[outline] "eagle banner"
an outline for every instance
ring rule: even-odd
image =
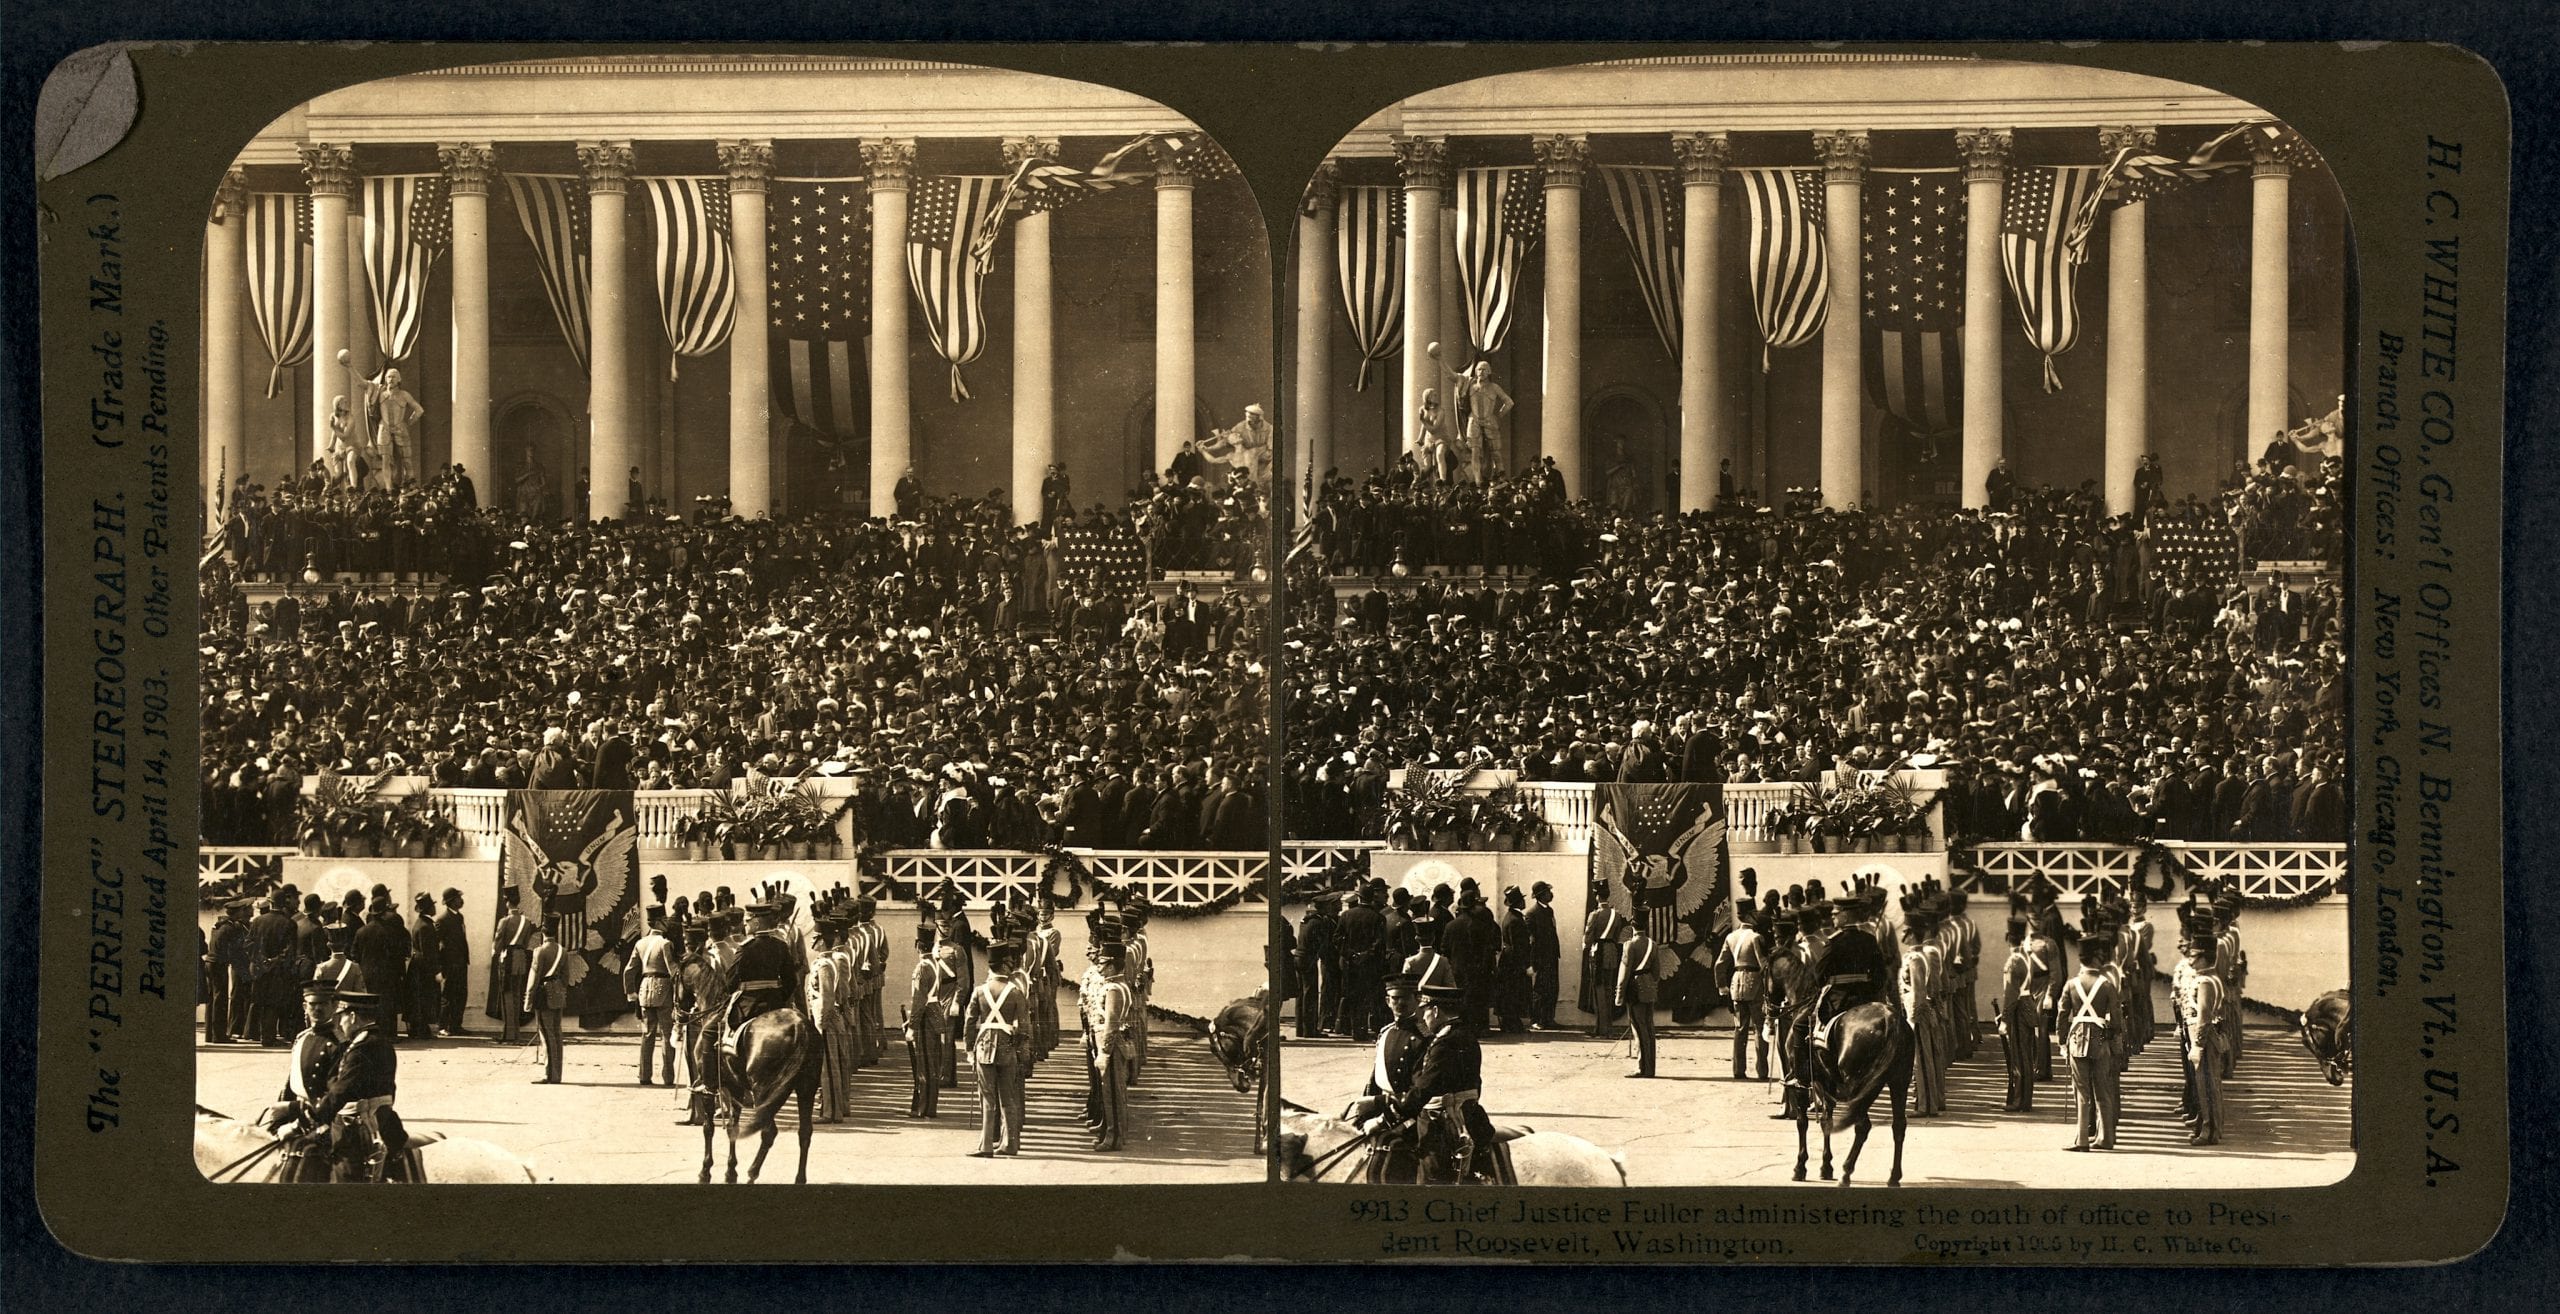
[[[1660,1002],[1675,1023],[1696,1023],[1719,1002],[1712,968],[1726,917],[1727,826],[1720,787],[1710,784],[1599,784],[1594,786],[1589,903],[1595,908],[1605,903],[1636,924],[1659,945],[1662,980]]]
[[[621,985],[622,960],[643,930],[635,802],[629,790],[511,790],[506,794],[499,878],[501,902],[512,892],[517,907],[539,923],[556,918],[559,942],[566,952],[567,1012],[585,1027],[601,1026],[632,1007]]]

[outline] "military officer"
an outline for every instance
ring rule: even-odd
[[[1656,1076],[1656,1047],[1654,1005],[1659,998],[1661,957],[1659,947],[1638,922],[1628,920],[1619,928],[1623,941],[1618,979],[1612,984],[1614,1005],[1630,1019],[1638,1048],[1638,1067],[1632,1078],[1652,1078]]]
[[[338,991],[330,1000],[329,1026],[340,1042],[328,1055],[326,1084],[305,1101],[288,1086],[265,1120],[272,1131],[297,1122],[309,1133],[325,1135],[332,1182],[380,1181],[383,1163],[406,1148],[407,1135],[393,1107],[396,1094],[397,1059],[377,1013],[382,997],[370,991]]]
[[[1580,999],[1594,1015],[1592,1035],[1606,1040],[1614,1035],[1616,983],[1619,973],[1622,934],[1628,919],[1605,902],[1591,912],[1584,926]]]
[[[502,1021],[501,1044],[513,1046],[521,1041],[521,1029],[525,1015],[522,1008],[532,940],[536,929],[517,905],[516,892],[511,888],[502,891],[501,898],[507,909],[494,928],[491,970],[494,996],[491,1012]]]
[[[1767,986],[1767,971],[1762,934],[1752,919],[1739,916],[1719,948],[1714,972],[1732,1001],[1736,1021],[1731,1058],[1733,1080],[1748,1080],[1750,1048],[1756,1040],[1762,1080],[1769,1078],[1769,1047],[1762,1037]]]
[[[2182,916],[2182,958],[2173,976],[2172,1001],[2178,1030],[2185,1081],[2182,1097],[2182,1118],[2191,1127],[2191,1145],[2217,1145],[2222,1127],[2221,1077],[2223,1072],[2219,1023],[2223,1010],[2224,986],[2216,973],[2217,923],[2210,909],[2197,909]]]
[[[721,960],[711,952],[711,923],[707,918],[689,921],[683,931],[687,947],[678,967],[680,1022],[689,1080],[688,1112],[678,1125],[708,1126],[713,1112],[714,1092],[708,1075],[712,1066],[705,1055],[717,1032],[716,1013],[729,996],[727,977]]]
[[[1433,974],[1416,982],[1423,1001],[1417,1018],[1427,1039],[1411,1086],[1389,1106],[1393,1117],[1414,1127],[1424,1184],[1455,1184],[1492,1177],[1487,1170],[1495,1133],[1481,1105],[1481,1046],[1460,1015],[1465,992],[1444,959]],[[1374,1118],[1369,1130],[1382,1129]]]
[[[653,1059],[663,1045],[664,1085],[673,1086],[678,1040],[673,1031],[676,1000],[675,948],[665,934],[665,910],[653,906],[647,913],[647,931],[633,946],[626,967],[626,987],[644,1023],[639,1063],[639,1085],[653,1086]]]
[[[2037,1010],[2047,988],[2045,958],[2029,946],[2030,922],[2023,914],[2009,917],[2004,937],[2010,947],[2003,967],[1996,1020],[2007,1073],[2007,1088],[2003,1112],[2031,1112],[2035,1082],[2034,1050],[2038,1042]]]
[[[1374,1048],[1372,1065],[1360,1097],[1343,1111],[1343,1121],[1358,1125],[1387,1112],[1410,1087],[1427,1039],[1422,1032],[1417,1007],[1416,979],[1400,972],[1388,977],[1383,987],[1390,1019],[1380,1032]],[[1372,1141],[1362,1177],[1371,1184],[1413,1181],[1415,1166],[1403,1141],[1391,1138]]]
[[[1126,980],[1126,950],[1120,943],[1107,942],[1097,947],[1102,979],[1087,1026],[1095,1038],[1093,1063],[1097,1074],[1099,1124],[1093,1146],[1094,1151],[1114,1151],[1122,1148],[1128,1129],[1127,1078],[1129,1064],[1137,1049],[1133,1033],[1138,1025],[1134,1016],[1137,998]]]
[[[2060,990],[2060,1024],[2072,1075],[2076,1123],[2075,1141],[2065,1148],[2076,1151],[2113,1149],[2120,1105],[2119,1082],[2120,994],[2108,971],[2114,942],[2101,926],[2082,935],[2080,942],[2081,970]]]
[[[981,1139],[972,1156],[1019,1155],[1024,1111],[1024,1064],[1028,1047],[1029,1002],[1017,976],[1022,954],[1009,943],[998,943],[989,949],[989,977],[976,988],[969,1001],[963,1023],[979,1091]]]
[[[916,939],[917,961],[911,972],[907,1002],[902,1008],[902,1036],[908,1046],[911,1074],[910,1118],[938,1118],[938,1093],[941,1085],[938,1055],[948,1047],[943,1035],[945,998],[952,972],[948,959],[936,954],[936,932],[930,922],[919,922]]]
[[[564,1065],[562,1017],[567,1001],[566,952],[557,941],[558,918],[551,917],[533,931],[521,1008],[535,1017],[545,1060],[545,1076],[535,1080],[534,1084],[559,1084]]]

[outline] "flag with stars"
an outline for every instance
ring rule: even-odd
[[[725,177],[650,177],[638,179],[647,192],[655,237],[654,278],[668,340],[677,358],[708,355],[728,342],[735,319],[735,287],[732,265],[729,191]]]
[[[1726,916],[1727,825],[1720,787],[1710,784],[1600,784],[1594,786],[1589,900],[1594,908],[1605,902],[1641,927],[1657,943],[1661,1001],[1676,1022],[1693,1023],[1718,1003],[1712,970]]]
[[[998,205],[990,206],[971,240],[971,258],[982,275],[990,269],[1004,226],[1013,216],[1052,213],[1081,200],[1149,181],[1150,175],[1126,167],[1126,147],[1092,168],[1079,168],[1056,160],[1027,155],[1005,179]]]
[[[1005,175],[939,175],[920,177],[912,184],[905,250],[909,280],[933,347],[950,365],[950,398],[955,402],[970,398],[961,370],[982,355],[988,340],[983,293],[985,269],[972,255],[977,235],[1003,199]]]
[[[2265,149],[2291,167],[2315,167],[2319,157],[2296,133],[2271,121],[2252,121],[2220,133],[2183,160],[2130,146],[2118,148],[2074,218],[2066,239],[2074,259],[2085,262],[2087,243],[2102,210],[2144,202],[2218,176],[2243,173],[2253,165],[2251,158],[2224,158],[2226,147],[2238,146],[2246,150]]]
[[[588,190],[582,176],[507,174],[507,182],[520,225],[535,251],[537,269],[562,332],[582,371],[588,369],[590,344],[588,317],[591,277],[590,211]]]
[[[1505,343],[1516,314],[1519,278],[1543,230],[1544,192],[1540,169],[1532,165],[1458,169],[1456,179],[1455,236],[1458,274],[1471,344],[1478,358],[1499,350]],[[1448,368],[1464,368],[1464,362],[1443,358]]]
[[[446,184],[441,174],[375,176],[364,179],[363,263],[368,282],[378,350],[386,361],[406,360],[418,340],[429,281],[436,259],[450,244],[451,227]]]
[[[1402,345],[1403,257],[1402,189],[1388,186],[1345,186],[1340,189],[1336,239],[1336,259],[1339,284],[1354,341],[1362,353],[1354,390],[1364,391],[1371,363],[1394,358]],[[1301,271],[1301,277],[1313,276],[1311,271]]]
[[[643,931],[635,798],[630,790],[508,790],[505,800],[499,873],[500,903],[513,891],[517,908],[540,924],[551,926],[565,954],[563,968],[568,991],[567,1013],[576,1014],[583,1026],[599,1027],[632,1007],[621,985],[622,962]]]
[[[1810,168],[1755,168],[1730,171],[1743,185],[1750,216],[1749,259],[1754,308],[1764,342],[1762,365],[1764,373],[1771,368],[1773,350],[1798,346],[1816,339],[1825,324],[1829,283],[1824,228],[1826,213],[1823,172]]]
[[[1960,286],[1966,203],[1958,170],[1877,170],[1871,170],[1863,198],[1862,306],[1865,334],[1864,369],[1867,391],[1876,404],[1924,437],[1953,431],[1960,421],[1962,290]]]
[[[869,332],[870,212],[865,180],[858,178],[777,178],[769,186],[767,240],[770,298],[771,378],[776,404],[801,425],[838,442],[858,436],[867,426],[867,354],[863,348]]]
[[[2044,391],[2060,390],[2056,359],[2076,345],[2080,325],[2076,302],[2079,261],[2074,258],[2068,238],[2076,217],[2098,194],[2102,169],[2096,166],[2014,168],[2007,182],[2002,211],[2001,252],[2004,272],[2030,342],[2044,355]]]
[[[256,193],[249,198],[244,255],[251,313],[273,361],[266,396],[275,397],[285,370],[307,361],[311,353],[312,271],[309,193]]]
[[[1636,273],[1639,289],[1658,337],[1671,361],[1678,362],[1681,351],[1681,297],[1684,197],[1671,169],[1658,166],[1608,165],[1599,170]]]

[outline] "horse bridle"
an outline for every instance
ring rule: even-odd
[[[218,1183],[235,1173],[244,1174],[248,1168],[264,1158],[280,1151],[288,1144],[288,1139],[271,1135],[271,1139],[240,1158],[206,1175],[208,1181]],[[194,1107],[198,1113],[229,1120],[225,1115],[199,1104]]]

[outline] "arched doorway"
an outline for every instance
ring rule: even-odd
[[[558,518],[571,508],[582,445],[579,423],[566,407],[545,393],[520,393],[497,406],[491,459],[496,468],[481,493],[484,504],[503,505],[529,517]]]
[[[1613,472],[1623,461],[1632,510],[1641,513],[1659,512],[1672,506],[1676,485],[1676,455],[1670,448],[1669,428],[1661,404],[1635,388],[1617,387],[1602,390],[1587,405],[1584,418],[1584,496],[1604,504],[1609,499]]]

